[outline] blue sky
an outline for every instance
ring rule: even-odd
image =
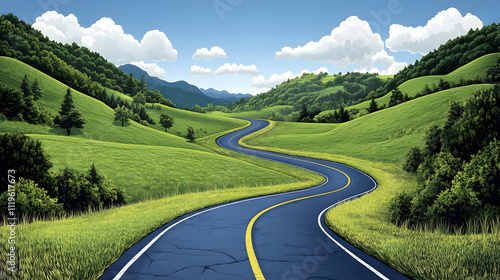
[[[74,41],[100,53],[110,61],[116,64],[132,62],[169,81],[185,80],[200,87],[256,94],[267,90],[284,79],[299,75],[303,71],[328,70],[330,74],[351,71],[367,71],[385,73],[392,73],[413,62],[438,45],[465,32],[471,27],[475,28],[497,22],[500,1],[457,1],[447,0],[425,1],[409,0],[353,1],[311,0],[306,1],[254,0],[111,1],[43,0],[36,1],[0,0],[0,13],[12,13],[35,26],[52,39],[64,42]],[[217,47],[203,59],[193,59],[194,53],[203,48],[210,49]]]

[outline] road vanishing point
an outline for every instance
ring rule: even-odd
[[[351,167],[333,162],[245,148],[238,145],[238,140],[267,126],[269,122],[261,120],[250,120],[252,124],[243,129],[218,138],[217,142],[221,147],[241,153],[303,168],[323,175],[326,179],[325,183],[308,189],[247,199],[206,208],[180,217],[162,226],[132,246],[104,272],[100,279],[243,279],[294,280],[315,279],[407,279],[406,277],[388,266],[351,245],[330,231],[323,220],[326,211],[337,204],[370,192],[376,188],[376,182],[367,175]]]

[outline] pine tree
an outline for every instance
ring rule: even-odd
[[[22,83],[20,87],[25,97],[31,96],[31,94],[32,94],[27,75],[25,73],[24,79],[23,77]]]
[[[390,97],[389,106],[394,106],[399,104],[403,102],[404,98],[403,93],[399,89],[397,86],[392,92],[392,93]]]
[[[59,114],[54,120],[55,125],[61,128],[66,129],[68,137],[69,136],[73,127],[79,128],[83,128],[83,124],[86,123],[82,115],[74,106],[70,88],[69,87],[60,108]]]
[[[39,84],[38,79],[35,79],[35,80],[31,87],[31,93],[33,94],[34,100],[37,100],[42,96],[43,92]]]
[[[368,111],[370,113],[376,112],[378,109],[378,105],[373,97],[372,99],[369,106]]]
[[[67,115],[73,109],[75,109],[74,102],[71,94],[71,90],[72,89],[68,88],[65,97],[64,95],[64,99],[61,105],[61,108],[59,112],[60,115]]]

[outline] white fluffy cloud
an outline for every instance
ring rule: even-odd
[[[206,48],[197,49],[195,53],[192,57],[193,60],[210,60],[218,58],[227,58],[227,55],[223,49],[217,46],[214,46],[209,50]]]
[[[102,18],[87,28],[81,27],[76,17],[72,14],[65,16],[54,11],[49,11],[38,17],[33,25],[34,28],[39,30],[46,36],[53,40],[63,43],[75,43],[88,47],[90,50],[98,52],[108,60],[116,64],[121,64],[146,60],[159,61],[172,61],[176,60],[178,52],[173,47],[171,43],[164,33],[158,30],[153,30],[149,31],[145,34],[140,42],[131,35],[125,33],[122,27],[109,18]]]
[[[464,16],[455,8],[451,8],[440,12],[427,22],[426,26],[410,27],[394,24],[390,26],[390,35],[386,42],[386,46],[392,51],[408,51],[412,53],[417,53],[426,54],[437,48],[442,44],[453,38],[464,35],[471,29],[482,28],[483,24],[479,18],[469,13]]]
[[[235,63],[232,64],[226,63],[225,64],[219,67],[214,73],[215,75],[232,74],[239,74],[256,75],[259,73],[256,66],[252,64],[252,65],[249,66],[240,64],[238,65]]]
[[[365,68],[360,70],[355,70],[355,72],[366,73],[377,73],[380,75],[394,75],[396,74],[407,66],[409,65],[406,63],[395,62],[395,63],[390,66],[387,70],[382,70],[382,71],[376,68],[372,68],[368,69]]]
[[[318,42],[312,41],[303,46],[299,46],[295,48],[288,47],[284,47],[279,51],[275,53],[275,58],[290,59],[296,59],[300,58],[305,60],[326,63],[330,63],[338,67],[345,67],[349,64],[354,64],[364,68],[371,69],[375,67],[375,65],[380,64],[387,68],[393,67],[395,63],[394,57],[387,54],[384,44],[379,34],[373,33],[367,21],[360,20],[357,16],[351,16],[344,21],[337,27],[332,30],[331,34],[323,37]]]
[[[191,65],[191,70],[190,75],[210,75],[212,71],[210,68],[204,68],[197,65],[193,65],[192,67]]]
[[[288,80],[289,79],[293,79],[297,77],[298,76],[294,74],[290,71],[280,74],[273,74],[270,78],[266,80],[264,76],[262,75],[252,78],[252,87],[261,88],[271,88],[284,82]],[[304,74],[305,73],[311,73],[318,74],[322,72],[329,73],[328,69],[325,67],[321,67],[314,71],[304,70],[301,71],[300,75]]]
[[[149,75],[153,77],[157,77],[161,79],[164,79],[165,74],[165,70],[155,63],[146,63],[143,61],[139,61],[141,62],[131,62],[130,64],[140,67],[142,70],[146,71]],[[141,78],[139,77],[135,77],[139,79]]]

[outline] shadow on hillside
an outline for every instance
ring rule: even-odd
[[[120,121],[115,121],[114,120],[113,125],[116,126],[122,127],[122,122]],[[131,121],[127,121],[129,122],[124,122],[123,125],[123,127],[126,127],[131,126]]]
[[[67,136],[67,134],[66,129],[58,128],[52,128],[48,131],[51,133],[55,135],[63,136]],[[78,128],[73,128],[72,127],[70,136],[82,135],[83,133],[82,129]]]

